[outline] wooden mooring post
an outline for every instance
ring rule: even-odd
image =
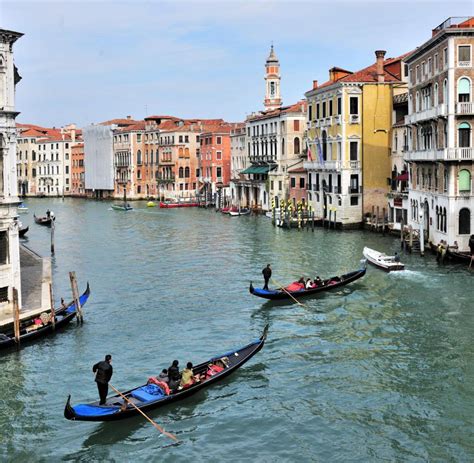
[[[75,272],[69,272],[70,279],[73,298],[76,309],[76,314],[77,320],[79,320],[82,324],[83,320],[83,315],[79,297],[78,293],[77,282]]]
[[[382,210],[382,234],[385,235],[385,228],[386,224],[385,217],[385,213],[386,209],[384,207]]]
[[[55,223],[54,216],[53,219],[51,222],[51,254],[54,255],[55,253],[54,239]]]
[[[12,297],[13,295],[14,328],[14,335],[16,344],[19,345],[20,343],[20,310],[18,296],[18,292],[17,288],[13,288],[13,292]]]
[[[400,232],[400,241],[401,249],[404,250],[405,248],[404,231],[404,221],[402,216],[400,224],[401,229]]]
[[[53,288],[52,283],[49,283],[50,302],[51,308],[51,321],[53,330],[55,330],[55,322],[56,324],[55,317],[55,310],[54,303]]]

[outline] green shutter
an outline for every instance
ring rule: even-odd
[[[470,191],[471,189],[471,175],[469,170],[464,169],[459,172],[458,180],[459,186],[459,191],[462,192]]]

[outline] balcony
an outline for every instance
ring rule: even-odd
[[[332,160],[321,163],[317,160],[318,161],[314,161],[304,162],[303,165],[304,168],[310,170],[315,170],[334,171],[341,170],[342,168],[342,161],[338,160],[334,161]]]
[[[473,115],[474,113],[474,103],[470,102],[463,102],[461,103],[457,103],[456,106],[456,114],[461,115]]]
[[[360,169],[360,161],[356,160],[350,160],[349,163],[349,168],[354,170],[359,169]]]
[[[341,115],[337,115],[333,117],[333,123],[339,125],[341,125],[342,121],[342,117]]]
[[[349,123],[352,124],[359,124],[360,122],[360,116],[356,114],[351,114],[349,118]]]
[[[450,148],[444,151],[446,152],[445,156],[445,160],[462,161],[470,161],[474,160],[474,148],[468,147],[464,147],[462,148]]]
[[[362,194],[363,190],[362,186],[352,187],[354,186],[349,186],[348,189],[348,194]]]
[[[474,148],[468,147],[461,147],[463,148],[433,149],[427,150],[407,151],[405,158],[408,161],[470,161],[474,160]]]
[[[412,114],[405,116],[405,124],[414,124],[424,120],[434,119],[438,117],[443,117],[447,116],[447,108],[445,104],[440,104],[440,105],[421,111],[416,112]]]
[[[334,186],[333,189],[333,193],[337,194],[341,194],[342,192],[342,188],[339,186]]]
[[[391,192],[387,193],[387,197],[390,199],[399,199],[399,198],[403,199],[407,199],[408,197],[408,190],[403,190],[405,191],[389,191]]]

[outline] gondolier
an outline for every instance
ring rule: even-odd
[[[105,356],[105,360],[97,363],[94,365],[92,370],[95,375],[95,380],[97,384],[100,400],[100,405],[105,405],[108,392],[108,383],[112,376],[113,372],[113,368],[111,364],[112,360],[112,356],[109,354]]]
[[[268,290],[268,283],[270,279],[272,274],[272,270],[271,269],[270,264],[266,264],[268,265],[262,270],[262,273],[264,277],[264,285],[263,289]]]

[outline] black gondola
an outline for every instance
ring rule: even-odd
[[[461,252],[453,250],[452,250],[448,248],[447,251],[447,257],[454,262],[461,263],[463,263],[469,265],[471,261],[471,256],[470,252]]]
[[[20,327],[20,346],[27,342],[46,336],[53,333],[66,326],[76,315],[76,307],[74,301],[72,301],[66,306],[55,310],[55,324],[54,329],[51,322],[37,328],[33,319],[21,320]],[[0,333],[0,350],[8,348],[16,345],[16,343],[12,324],[7,326],[7,333]],[[88,283],[85,291],[80,297],[81,308],[87,301],[90,294],[90,288]]]
[[[34,214],[34,219],[36,223],[40,225],[51,226],[52,222],[55,220],[55,216],[49,216],[38,217],[35,215]]]
[[[260,288],[254,288],[250,282],[249,292],[256,296],[270,300],[281,300],[288,299],[293,300],[292,296],[297,299],[322,292],[339,288],[353,282],[358,279],[364,276],[366,272],[366,268],[365,267],[358,270],[339,276],[332,277],[322,281],[318,286],[310,289],[303,289],[295,291],[290,291],[281,289],[271,290],[267,290]]]
[[[19,237],[24,237],[24,235],[28,232],[29,228],[29,226],[26,227],[21,229],[19,229]]]
[[[144,385],[134,388],[123,393],[137,407],[144,412],[184,399],[228,376],[240,367],[261,350],[265,342],[268,329],[268,324],[258,339],[237,350],[228,352],[210,359],[194,367],[193,371],[195,375],[206,374],[210,364],[221,360],[227,365],[223,370],[186,388],[172,392],[168,395],[159,387],[155,385]],[[85,421],[115,421],[140,414],[135,408],[123,400],[118,394],[108,398],[106,404],[101,406],[98,401],[91,403],[72,406],[70,402],[71,397],[69,394],[64,412],[65,418],[70,420]]]

